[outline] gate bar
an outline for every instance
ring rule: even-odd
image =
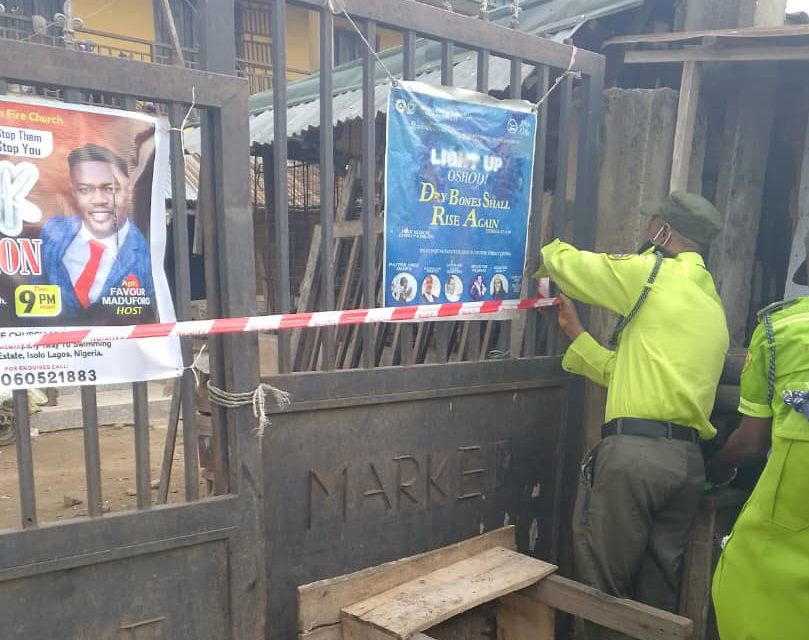
[[[27,528],[37,526],[35,487],[28,403],[28,392],[24,390],[14,390],[13,395],[13,405],[15,417],[16,446],[22,527]]]
[[[453,63],[454,59],[454,42],[448,39],[442,40],[442,56],[441,79],[442,86],[452,86],[454,81],[454,67]]]
[[[151,507],[151,483],[149,435],[148,400],[148,387],[146,382],[140,381],[132,384],[133,392],[135,451],[136,483],[137,503],[138,509],[147,509]]]
[[[362,261],[363,303],[366,308],[372,308],[376,303],[375,237],[374,228],[374,220],[376,212],[376,147],[375,59],[371,51],[364,46],[362,56],[362,106],[363,116],[361,128],[362,142],[361,180],[363,196],[362,207]],[[375,333],[372,326],[363,326],[361,332],[363,346],[362,359],[364,368],[373,368],[375,364]],[[370,19],[365,25],[366,37],[372,45],[376,42],[376,23]]]
[[[334,191],[334,135],[333,112],[333,82],[334,16],[328,8],[320,11],[320,155],[319,159],[320,167],[321,279],[321,310],[327,311],[335,309],[335,277],[333,265],[334,249],[334,236],[333,227],[335,216]],[[331,371],[335,365],[336,333],[334,327],[326,327],[322,334],[322,369]]]
[[[286,0],[275,0],[271,16],[271,48],[273,67],[273,79],[272,84],[274,111],[273,167],[274,207],[276,234],[275,242],[276,260],[276,313],[287,313],[291,310],[290,287],[289,221],[287,169],[288,162],[287,139],[287,80],[285,72],[286,68]],[[290,336],[286,333],[278,333],[278,368],[280,373],[291,372],[291,345]]]
[[[547,149],[547,116],[548,110],[546,102],[543,108],[539,111],[536,132],[531,208],[528,233],[528,253],[524,277],[531,287],[533,282],[531,278],[539,266],[539,246],[542,240],[542,219],[545,185],[545,169]],[[529,358],[537,355],[537,337],[538,321],[537,314],[528,314],[525,320],[524,355]],[[549,86],[549,68],[545,65],[537,65],[534,72],[537,77],[537,83],[536,90],[538,99],[545,95]]]
[[[170,148],[172,173],[172,243],[174,259],[174,281],[175,309],[179,320],[191,320],[190,254],[188,235],[188,222],[184,151],[180,128],[188,105],[174,102],[169,104],[169,116],[172,127]],[[194,374],[189,368],[193,359],[193,350],[191,340],[181,338],[181,350],[184,369],[179,384],[175,384],[173,393],[179,393],[176,403],[173,397],[166,440],[168,446],[164,450],[163,468],[158,502],[167,502],[177,431],[177,422],[180,412],[183,420],[184,456],[193,455],[198,457],[198,447],[196,417],[196,388]],[[189,500],[198,498],[198,472],[185,475],[185,483],[193,483],[195,491],[190,494],[186,485],[186,496]],[[196,225],[201,223],[201,216],[197,215]],[[186,446],[186,440],[193,440],[188,444],[193,446]]]
[[[403,35],[403,79],[407,81],[415,80],[416,74],[416,59],[415,52],[416,34],[411,30],[404,30]],[[406,366],[414,364],[415,359],[414,328],[412,324],[406,323],[401,326],[399,334],[399,347],[401,356],[401,364]],[[419,283],[417,283],[416,296],[418,296],[418,287]],[[387,287],[389,283],[385,282],[382,286]]]
[[[487,93],[489,88],[489,69],[490,53],[488,49],[484,48],[479,50],[477,57],[477,70],[476,74],[477,84],[477,91],[481,93]],[[488,10],[485,10],[481,7],[480,21],[485,24],[489,24],[489,19]]]
[[[97,401],[96,386],[81,386],[81,396],[84,442],[85,469],[87,496],[87,512],[90,517],[98,517],[102,515],[102,507],[103,501],[101,480]]]
[[[139,90],[134,97],[165,103],[171,101],[186,102],[190,100],[191,87],[195,87],[196,103],[199,107],[218,107],[232,98],[247,83],[244,79],[224,76],[203,71],[86,53],[62,48],[4,39],[0,51],[0,67],[6,80],[25,85],[42,85],[74,88],[79,95],[74,101],[82,101],[81,92],[94,92],[119,96],[132,95],[134,86]],[[37,55],[31,55],[33,46],[37,48]]]
[[[356,18],[376,21],[380,26],[397,30],[408,29],[436,40],[452,39],[456,45],[475,50],[487,49],[496,55],[509,58],[517,57],[534,64],[543,64],[562,69],[567,68],[570,61],[572,46],[545,39],[504,26],[407,0],[340,0],[347,12]],[[601,54],[579,49],[572,70],[591,75],[603,68]],[[312,9],[321,9],[324,0],[292,0],[292,4]],[[391,22],[392,15],[396,22]]]

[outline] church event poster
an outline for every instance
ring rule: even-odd
[[[0,97],[0,337],[33,336],[55,329],[172,322],[175,315],[164,267],[166,235],[165,180],[169,180],[169,148],[168,123],[145,114],[23,97]],[[0,351],[0,387],[14,388],[117,383],[173,377],[183,370],[177,338],[152,338],[134,341],[96,340],[84,345]]]
[[[537,117],[530,103],[517,100],[499,100],[486,95],[462,89],[439,87],[417,82],[401,82],[391,89],[388,103],[385,210],[385,306],[519,299],[524,275]]]

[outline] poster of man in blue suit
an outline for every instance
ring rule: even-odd
[[[166,195],[171,171],[169,153],[169,124],[165,119],[137,111],[125,111],[90,105],[70,104],[41,98],[0,96],[0,337],[16,335],[33,336],[58,329],[93,331],[97,327],[138,325],[175,320],[174,306],[164,266],[166,239]],[[90,339],[81,344],[7,351],[0,360],[0,388],[28,388],[91,384],[108,384],[170,378],[182,373],[183,364],[179,341],[175,336],[132,341]]]
[[[79,215],[51,217],[41,231],[42,247],[43,281],[60,286],[62,309],[61,320],[70,325],[101,322],[116,324],[131,324],[155,319],[154,291],[149,244],[138,227],[128,216],[132,193],[129,169],[126,162],[104,146],[87,144],[70,152],[67,159],[72,193]],[[124,315],[117,313],[119,305],[134,308],[137,312]]]

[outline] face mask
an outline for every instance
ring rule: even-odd
[[[645,242],[638,250],[637,254],[644,255],[650,253],[655,250],[663,251],[666,245],[671,238],[671,231],[667,224],[661,227],[652,239]],[[668,232],[664,241],[660,243],[660,237],[664,230]]]
[[[643,244],[639,248],[636,252],[640,255],[645,255],[652,252],[655,248],[654,244],[650,239]]]

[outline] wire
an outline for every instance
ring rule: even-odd
[[[565,78],[570,77],[579,77],[578,72],[574,72],[573,68],[575,64],[578,49],[574,44],[573,46],[569,64],[566,70],[558,77],[554,83],[548,90],[539,100],[534,106],[534,111],[539,111],[539,110],[548,98],[558,87]]]
[[[328,0],[330,10],[334,13],[341,12],[349,22],[378,63],[379,63],[386,73],[394,87],[398,86],[399,80],[396,78],[385,64],[375,49],[368,40],[365,35],[350,15],[344,6],[336,6],[335,0]]]

